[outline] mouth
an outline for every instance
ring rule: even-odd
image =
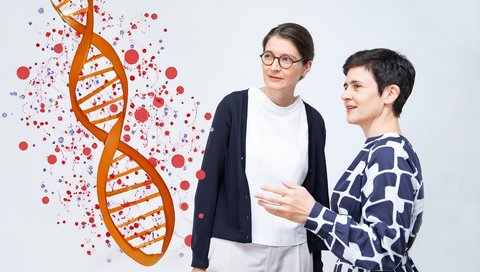
[[[352,110],[357,108],[357,106],[347,105],[345,106],[347,111],[348,112],[352,111]]]
[[[272,80],[276,81],[283,80],[281,79],[283,78],[279,77],[268,75],[268,77]]]

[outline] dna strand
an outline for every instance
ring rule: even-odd
[[[148,266],[158,262],[169,246],[174,230],[175,216],[172,198],[164,180],[146,158],[133,148],[120,140],[128,103],[128,83],[126,74],[120,59],[110,44],[103,38],[94,32],[94,17],[93,0],[88,0],[87,7],[75,7],[70,0],[58,0],[58,5],[51,0],[52,5],[63,21],[79,33],[82,37],[72,62],[69,77],[69,93],[73,112],[81,124],[98,139],[104,143],[97,174],[97,190],[99,206],[105,225],[113,239],[126,254],[138,263]],[[122,108],[119,113],[113,114],[112,109]],[[62,10],[70,9],[78,9],[66,14]],[[121,86],[121,92],[117,92],[115,88]]]

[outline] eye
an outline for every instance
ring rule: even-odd
[[[273,59],[273,54],[269,53],[270,52],[266,52],[263,54],[263,58],[266,60],[270,60]]]
[[[293,60],[287,55],[283,55],[280,57],[280,61],[287,63],[289,63]]]

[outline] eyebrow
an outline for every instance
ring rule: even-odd
[[[348,83],[350,84],[358,84],[363,85],[363,82],[358,80],[353,80]],[[345,88],[349,85],[348,84],[346,81],[343,85],[344,89],[347,89]]]
[[[285,53],[283,54],[282,54],[279,56],[278,57],[279,58],[283,56],[287,56],[293,59],[296,59],[297,57],[293,55]],[[271,50],[266,50],[262,53],[269,53],[273,55],[275,57],[277,57]]]

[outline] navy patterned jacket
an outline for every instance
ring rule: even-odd
[[[251,243],[251,213],[249,189],[245,171],[245,148],[248,94],[247,90],[230,93],[220,102],[215,113],[202,164],[202,169],[206,174],[205,179],[198,182],[195,198],[194,217],[192,240],[192,267],[203,268],[208,268],[208,254],[211,236],[242,243]],[[329,205],[326,165],[324,152],[325,142],[325,126],[322,116],[312,107],[305,103],[308,127],[309,140],[308,147],[308,171],[303,186],[311,193],[318,202],[325,206]],[[307,238],[309,249],[313,252],[314,272],[322,272],[321,250],[327,250],[322,239],[309,231],[307,231]]]
[[[323,238],[327,246],[339,259],[335,266],[334,272],[399,271],[417,271],[412,260],[408,255],[408,250],[414,242],[422,221],[424,196],[421,167],[417,156],[408,140],[404,137],[394,133],[391,133],[367,139],[364,147],[337,183],[332,195],[330,210],[318,202],[314,207],[304,227]]]

